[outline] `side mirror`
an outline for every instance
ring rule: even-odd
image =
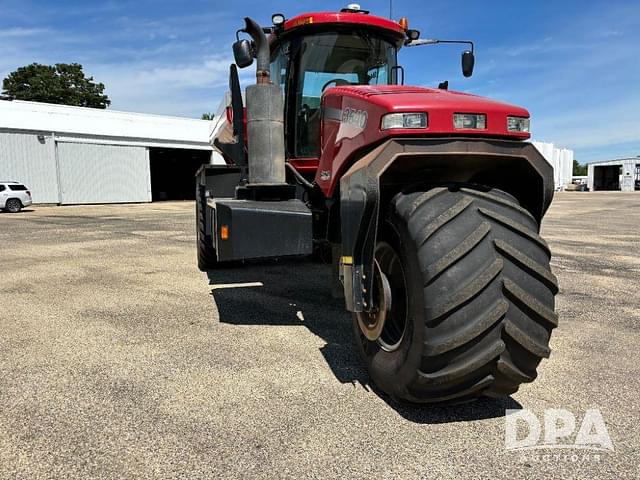
[[[234,42],[232,47],[234,56],[234,60],[238,67],[243,68],[250,66],[253,62],[253,54],[251,45],[250,41],[246,39],[242,39]]]
[[[462,53],[462,70],[464,77],[472,77],[475,62],[475,58],[472,51],[467,50]]]

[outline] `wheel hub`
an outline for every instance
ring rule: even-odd
[[[377,260],[374,260],[374,266],[373,299],[374,303],[373,308],[370,312],[360,312],[356,313],[358,324],[361,331],[366,338],[371,341],[377,341],[383,331],[386,319],[391,310],[392,301],[390,284],[385,274],[383,273]]]

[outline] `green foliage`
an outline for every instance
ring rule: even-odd
[[[33,64],[21,67],[7,76],[3,82],[3,94],[22,100],[105,109],[111,103],[108,96],[104,94],[105,85],[101,83],[95,83],[93,77],[86,78],[81,65],[76,63],[68,64],[60,63],[52,66],[33,63]]]
[[[204,120],[213,120],[214,118],[214,114],[212,113],[206,112],[202,114],[201,119]]]
[[[588,169],[587,165],[583,165],[579,163],[575,158],[573,161],[573,176],[586,176],[587,174]]]

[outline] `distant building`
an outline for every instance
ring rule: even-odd
[[[631,192],[640,190],[640,156],[634,157],[595,162],[588,164],[588,186],[591,191],[622,191]]]
[[[560,191],[565,189],[572,181],[574,153],[572,149],[556,148],[553,143],[549,143],[533,141],[534,146],[538,149],[543,156],[552,166],[554,170],[554,178],[555,190]]]
[[[194,197],[194,173],[202,163],[222,163],[220,155],[214,152],[208,140],[211,121],[48,104],[35,102],[0,100],[0,180],[16,180],[29,186],[35,203],[76,204],[91,203],[147,202],[168,199],[187,199]]]

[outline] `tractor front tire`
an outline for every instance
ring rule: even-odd
[[[482,396],[503,397],[516,392],[521,384],[535,380],[539,363],[550,354],[549,338],[558,321],[554,308],[554,297],[558,290],[557,281],[550,269],[550,250],[539,234],[539,223],[510,194],[494,189],[476,189],[454,186],[398,195],[392,200],[386,220],[379,233],[376,259],[391,286],[392,306],[379,339],[372,342],[365,337],[356,316],[354,323],[357,343],[374,384],[398,401],[415,403],[462,402]]]

